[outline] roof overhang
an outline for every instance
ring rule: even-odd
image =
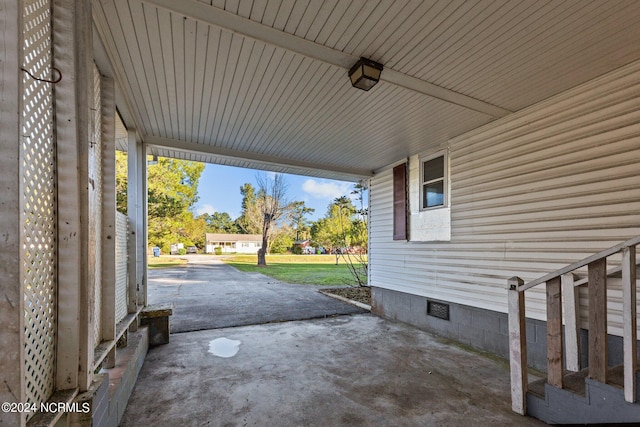
[[[245,0],[238,2],[182,0],[94,0],[94,18],[99,36],[98,66],[105,62],[118,83],[117,106],[127,128],[134,129],[153,154],[206,162],[341,179],[356,180],[370,176],[374,171],[414,154],[446,145],[448,140],[552,96],[640,58],[640,1],[591,2],[466,2],[436,1],[414,2],[316,2],[312,1],[272,2]],[[346,71],[362,56],[384,64],[380,83],[367,93],[351,87]]]

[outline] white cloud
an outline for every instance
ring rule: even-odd
[[[351,184],[345,182],[317,181],[313,179],[307,179],[302,185],[302,189],[307,193],[314,198],[324,199],[334,199],[341,196],[346,195],[350,192]]]
[[[210,215],[218,211],[214,208],[214,207],[208,204],[204,204],[196,209],[196,215],[202,215],[206,213]]]

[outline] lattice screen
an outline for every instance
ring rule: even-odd
[[[127,290],[128,276],[127,264],[128,258],[127,246],[128,230],[128,220],[127,216],[117,211],[116,216],[116,323],[121,321],[128,313],[128,294]]]
[[[47,400],[54,391],[54,372],[56,344],[56,248],[56,177],[55,173],[56,155],[54,136],[53,84],[34,80],[24,72],[24,84],[22,122],[21,160],[23,169],[22,178],[23,249],[22,259],[25,317],[26,399],[28,403],[39,403]],[[24,67],[37,77],[52,80],[56,76],[52,76],[51,5],[49,0],[24,0]]]
[[[94,63],[93,70],[93,84],[92,123],[92,131],[89,150],[89,247],[90,279],[94,286],[94,345],[98,345],[101,341],[102,336],[101,313],[101,300],[102,288],[101,284],[102,260],[101,252],[102,206],[102,152],[101,129],[102,125],[101,94],[101,77],[97,67]]]

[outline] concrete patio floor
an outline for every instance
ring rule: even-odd
[[[150,349],[120,426],[378,426],[543,425],[538,421],[512,413],[510,407],[508,366],[505,362],[467,351],[411,326],[382,319],[369,313],[330,318],[199,331],[172,335],[170,344]],[[210,341],[223,338],[240,341],[238,353],[225,359],[210,353]]]

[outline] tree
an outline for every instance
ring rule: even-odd
[[[261,210],[258,203],[258,196],[256,195],[255,188],[250,183],[246,183],[239,189],[243,197],[242,204],[242,210],[241,215],[237,218],[236,223],[237,226],[243,234],[258,234],[261,232],[263,220]]]
[[[170,243],[180,242],[190,245],[203,246],[204,234],[206,230],[206,222],[195,218],[191,209],[197,201],[197,186],[204,167],[204,163],[165,158],[160,158],[157,164],[148,166],[148,241],[150,245],[159,247],[168,252]],[[116,152],[116,200],[118,212],[127,213],[127,153]]]
[[[269,241],[270,241],[269,253],[282,254],[286,253],[293,245],[294,241],[294,237],[291,228],[286,226],[281,228],[278,228],[278,232],[272,234]]]
[[[224,212],[215,212],[212,214],[204,214],[199,217],[203,219],[206,223],[207,232],[218,233],[226,233],[231,234],[239,232],[238,226],[228,213]]]
[[[258,265],[266,266],[266,256],[269,246],[270,231],[273,225],[279,221],[292,206],[287,199],[287,194],[288,186],[283,175],[276,173],[272,180],[265,174],[258,174],[256,177],[258,188],[257,199],[257,204],[262,215],[262,246],[258,252]]]
[[[351,239],[353,245],[357,246],[358,250],[354,253],[351,251],[341,254],[344,260],[357,284],[360,286],[368,286],[368,258],[367,254],[368,242],[368,208],[364,204],[364,194],[367,189],[364,184],[358,183],[354,188],[351,194],[356,196],[361,208],[356,211],[356,217],[353,221],[349,232]]]
[[[361,183],[357,183],[351,193],[351,194],[355,196],[360,208],[355,211],[357,216],[354,220],[350,231],[350,235],[352,240],[352,244],[361,248],[362,252],[366,253],[368,246],[368,208],[364,203],[364,197],[367,187]]]
[[[306,215],[313,213],[315,209],[306,207],[304,201],[296,201],[291,204],[291,220],[292,226],[296,232],[295,240],[307,239],[310,238],[310,227],[306,218]]]
[[[126,215],[127,211],[127,154],[121,151],[116,151],[116,200],[116,210]]]
[[[315,241],[331,251],[336,251],[338,248],[350,246],[351,238],[349,233],[356,210],[351,200],[346,196],[342,196],[335,199],[328,207],[325,217],[317,221],[312,227],[312,236]]]
[[[368,263],[366,249],[368,244],[367,229],[367,222],[368,212],[364,205],[364,193],[367,188],[359,184],[354,187],[352,194],[357,196],[356,200],[360,202],[360,209],[356,209],[351,199],[346,196],[338,197],[329,205],[326,215],[311,226],[312,238],[318,243],[336,253],[336,265],[340,257],[344,260],[357,284],[361,286],[366,286],[368,277]]]

